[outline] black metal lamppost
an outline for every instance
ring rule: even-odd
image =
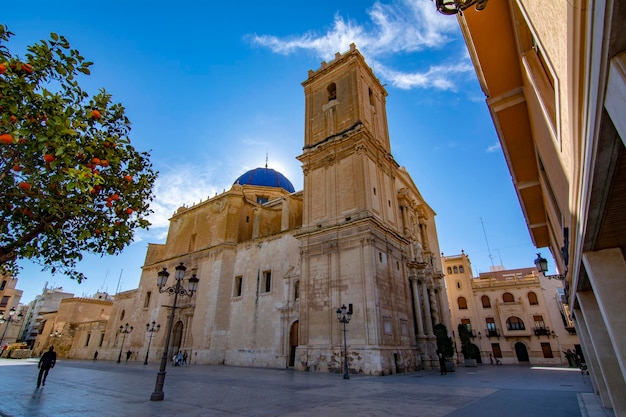
[[[23,318],[24,317],[21,310],[16,319],[12,318],[14,317],[16,313],[16,309],[13,307],[9,310],[8,317],[9,318],[5,318],[4,313],[0,314],[0,324],[5,323],[6,323],[5,328],[0,339],[0,348],[2,347],[2,343],[4,340],[7,331],[9,327],[11,322],[20,322]]]
[[[187,289],[183,287],[183,280],[186,268],[182,262],[175,268],[175,273],[176,285],[164,288],[170,274],[167,271],[167,267],[157,273],[158,277],[157,283],[160,293],[166,292],[170,295],[174,295],[173,305],[167,307],[172,308],[167,325],[165,345],[158,374],[156,380],[155,389],[150,398],[151,401],[160,401],[164,399],[164,394],[163,389],[166,371],[165,371],[168,359],[168,352],[171,335],[177,304],[178,296],[191,298],[196,291],[199,280],[195,273],[188,280],[189,284]]]
[[[537,253],[537,257],[534,261],[538,271],[546,277],[546,278],[560,280],[560,281],[565,280],[566,276],[565,274],[547,275],[544,273],[548,271],[548,262],[546,259],[542,257],[540,253]]]
[[[352,310],[352,306],[350,303],[350,309],[346,308],[345,304],[336,310],[337,318],[341,324],[343,322],[344,346],[344,372],[343,379],[349,379],[348,362],[347,346],[346,335],[347,330],[346,329],[346,324],[350,322],[353,313]]]
[[[122,352],[125,342],[126,335],[132,332],[133,330],[133,326],[129,326],[128,322],[127,324],[126,322],[125,326],[120,326],[119,331],[119,333],[124,335],[117,361],[117,363],[121,363],[121,358]]]
[[[148,358],[151,341],[154,334],[154,333],[159,331],[161,326],[154,321],[152,321],[151,325],[150,323],[146,324],[146,330],[149,334],[149,341],[148,345],[144,362],[144,366],[148,364]]]

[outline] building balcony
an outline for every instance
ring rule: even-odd
[[[550,330],[548,327],[544,326],[545,327],[535,327],[534,330],[534,334],[537,336],[545,335],[548,336],[551,334]]]
[[[574,326],[567,326],[565,328],[570,335],[576,335],[576,330]]]
[[[488,337],[500,337],[500,333],[499,329],[495,328],[493,329],[486,329],[485,333],[487,336]]]

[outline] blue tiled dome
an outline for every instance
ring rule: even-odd
[[[249,171],[240,176],[235,182],[235,184],[247,185],[251,185],[282,188],[291,193],[296,192],[291,182],[281,173],[272,169],[266,167],[264,168],[260,167]]]

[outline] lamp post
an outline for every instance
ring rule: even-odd
[[[346,324],[350,322],[353,313],[352,310],[352,305],[350,305],[349,311],[344,304],[336,310],[337,318],[341,324],[343,322],[344,348],[344,372],[343,379],[349,379],[348,364],[347,353],[346,328]]]
[[[171,310],[166,329],[166,339],[160,366],[155,385],[155,389],[150,398],[151,401],[160,401],[164,399],[164,394],[163,389],[166,371],[165,371],[168,359],[169,350],[169,346],[175,313],[177,306],[178,296],[191,298],[196,291],[199,280],[194,273],[189,280],[189,285],[187,290],[183,285],[183,280],[186,268],[182,262],[175,268],[175,276],[176,282],[175,286],[165,287],[169,274],[165,268],[158,273],[157,283],[160,293],[166,292],[170,295],[174,295],[173,305],[170,306]]]
[[[544,273],[548,271],[548,262],[546,259],[542,257],[540,253],[537,253],[537,257],[534,261],[538,271],[546,277],[546,278],[560,280],[560,281],[565,280],[566,276],[565,274],[547,275]]]
[[[23,319],[23,315],[21,310],[16,319],[12,318],[14,317],[16,313],[16,309],[13,307],[9,310],[8,317],[9,318],[5,318],[4,314],[0,314],[0,324],[5,323],[6,323],[5,328],[0,339],[0,348],[2,347],[2,343],[4,340],[7,331],[11,322],[18,322],[22,320]]]
[[[120,326],[119,331],[120,334],[123,334],[123,339],[117,361],[117,363],[121,363],[121,358],[122,352],[125,342],[126,335],[132,332],[133,330],[133,326],[129,326],[127,322],[124,326]]]
[[[155,328],[155,321],[152,321],[151,325],[150,323],[146,324],[146,330],[149,334],[149,341],[148,345],[144,362],[144,366],[148,364],[148,358],[151,341],[154,334],[154,333],[159,331],[161,326],[157,324]]]

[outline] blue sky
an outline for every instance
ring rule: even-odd
[[[291,1],[172,2],[152,1],[66,2],[56,3],[35,0],[26,5],[16,2],[3,3],[2,22],[16,35],[9,45],[12,52],[23,54],[27,45],[49,36],[50,31],[61,34],[93,64],[91,76],[80,79],[81,85],[93,93],[103,87],[124,105],[133,126],[131,141],[138,150],[150,151],[155,169],[159,171],[151,230],[138,232],[136,241],[118,257],[86,257],[79,268],[90,278],[80,285],[61,275],[53,276],[26,262],[17,287],[25,291],[21,302],[31,301],[47,283],[83,297],[102,289],[112,294],[137,287],[148,243],[164,242],[169,218],[178,206],[196,203],[229,188],[238,176],[250,169],[264,165],[267,154],[269,166],[285,174],[299,191],[304,180],[297,156],[303,152],[304,98],[302,84],[309,71],[355,43],[388,91],[387,109],[392,151],[397,162],[406,168],[435,212],[441,250],[447,255],[459,254],[463,248],[472,261],[475,273],[488,271],[493,262],[509,268],[531,267],[535,254],[489,113],[455,18],[437,14],[432,0],[319,0],[309,9]]]

